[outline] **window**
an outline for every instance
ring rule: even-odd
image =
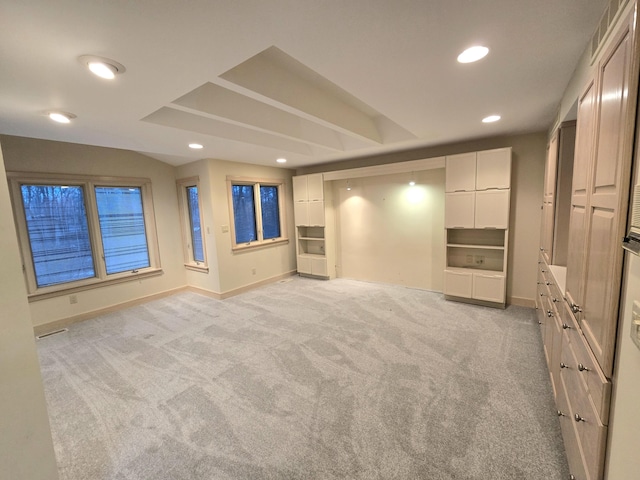
[[[177,181],[178,195],[182,227],[185,262],[185,266],[190,269],[208,271],[206,257],[203,233],[203,224],[200,205],[199,192],[199,184],[197,176],[192,178],[182,179]]]
[[[28,291],[31,296],[60,294],[70,289],[87,288],[98,284],[129,279],[132,274],[146,275],[160,272],[150,181],[146,179],[123,179],[41,174],[7,173],[10,181]]]
[[[284,182],[280,180],[263,180],[232,177],[227,178],[229,194],[230,213],[232,220],[232,242],[234,250],[287,241],[284,210]]]

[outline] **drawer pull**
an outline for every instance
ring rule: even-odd
[[[552,302],[557,303],[558,301],[558,299],[554,297],[553,296]]]
[[[568,368],[569,368],[568,365],[567,365],[563,362],[560,363],[560,367],[561,369]]]
[[[541,269],[542,274],[543,273],[546,273],[547,271],[548,270]]]
[[[568,324],[564,323],[563,322],[562,328],[566,330],[567,329],[571,329],[571,328]]]
[[[549,318],[553,317],[553,312],[552,314],[551,310],[549,310],[547,311],[547,315]]]
[[[557,410],[557,415],[558,417],[562,417],[567,416],[564,413],[559,410]]]
[[[543,297],[544,295],[544,293],[540,293],[540,296]]]
[[[569,475],[569,480],[576,480],[576,477],[572,474]]]
[[[574,313],[578,313],[582,312],[582,311],[579,305],[571,303],[570,306],[572,312]]]
[[[574,416],[574,420],[577,422],[586,422],[586,420],[577,413]]]
[[[584,364],[579,363],[578,366],[578,370],[582,372],[585,371],[589,371],[591,370],[583,365]]]
[[[552,285],[552,283],[550,282],[546,282],[547,287],[548,286]]]

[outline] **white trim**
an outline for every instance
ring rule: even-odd
[[[328,172],[323,172],[324,181],[329,181],[349,179],[366,177],[387,175],[399,173],[408,173],[425,170],[436,169],[445,167],[445,156],[424,159],[381,165],[364,167]]]

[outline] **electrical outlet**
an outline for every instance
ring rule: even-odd
[[[485,257],[481,255],[477,255],[475,258],[475,263],[478,265],[483,265],[484,263]]]
[[[69,299],[70,304],[77,304],[78,302],[77,295],[71,295],[70,294]]]

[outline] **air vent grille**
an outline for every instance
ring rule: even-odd
[[[617,17],[629,0],[610,0],[610,1],[605,10],[597,28],[592,37],[591,42],[591,60],[594,61],[601,46],[607,37],[611,29],[611,25],[613,25]]]
[[[636,229],[640,230],[640,185],[638,185],[634,188],[632,208],[631,224],[632,228],[636,228]]]

